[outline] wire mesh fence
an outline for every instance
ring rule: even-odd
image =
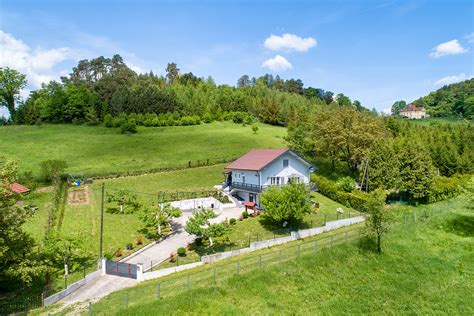
[[[329,236],[309,241],[301,242],[296,245],[273,250],[265,253],[234,260],[228,263],[214,266],[204,270],[182,274],[178,274],[163,281],[150,283],[145,286],[127,290],[111,298],[118,306],[130,307],[155,301],[165,300],[177,295],[187,292],[192,289],[216,289],[224,284],[224,282],[233,277],[245,277],[246,274],[257,270],[280,265],[290,261],[297,260],[304,256],[314,254],[326,248],[330,248],[340,244],[352,242],[360,238],[361,234],[360,229],[357,228]],[[91,314],[93,307],[89,306]]]

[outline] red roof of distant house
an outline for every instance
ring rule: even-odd
[[[251,170],[260,170],[274,160],[290,149],[287,148],[282,148],[278,149],[261,149],[253,150],[244,155],[233,162],[226,167],[226,169]]]
[[[416,105],[410,104],[406,106],[400,110],[401,112],[408,111],[420,111],[425,109],[422,107],[417,107]]]
[[[10,186],[11,191],[17,194],[21,194],[25,193],[30,192],[30,189],[22,185],[15,182],[16,183],[12,183]]]

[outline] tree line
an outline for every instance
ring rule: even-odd
[[[204,118],[218,119],[228,112],[245,112],[263,122],[275,125],[287,125],[291,118],[329,106],[341,106],[354,108],[359,111],[369,112],[359,101],[353,101],[342,93],[336,95],[332,92],[317,88],[305,87],[301,79],[290,79],[286,80],[267,74],[258,78],[250,78],[247,74],[238,79],[237,86],[216,85],[212,77],[204,78],[198,77],[191,73],[182,73],[175,63],[168,63],[164,77],[151,73],[138,74],[130,69],[119,55],[115,55],[111,58],[98,57],[90,60],[81,60],[68,76],[61,77],[61,82],[52,81],[42,85],[40,89],[33,91],[24,102],[18,102],[18,93],[26,84],[26,77],[12,69],[1,68],[2,94],[2,104],[8,108],[12,122],[18,124],[62,123],[95,124],[102,122],[107,115],[116,117],[122,114],[155,114],[176,113],[180,116],[198,116]]]
[[[395,118],[374,117],[367,113],[359,112],[352,108],[328,108],[316,113],[299,118],[289,123],[287,139],[290,146],[313,161],[320,162],[325,159],[330,161],[331,168],[335,170],[337,165],[342,162],[346,165],[346,169],[365,191],[372,191],[379,188],[392,192],[399,192],[412,201],[426,202],[433,201],[433,190],[438,192],[456,191],[460,188],[453,182],[457,175],[470,174],[474,171],[474,126],[469,122],[454,125],[450,124],[436,123],[429,126],[416,125],[411,122]]]

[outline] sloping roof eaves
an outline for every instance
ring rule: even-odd
[[[281,149],[259,150],[253,150],[249,152],[227,166],[224,168],[226,169],[245,170],[258,171],[262,169],[284,154],[288,152],[292,153],[293,155],[311,168],[314,169],[313,165],[293,150],[289,148],[283,148]]]

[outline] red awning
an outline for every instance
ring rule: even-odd
[[[31,190],[26,187],[20,184],[16,183],[12,183],[10,186],[11,191],[17,194],[21,194],[29,192]]]
[[[244,204],[244,206],[249,207],[255,207],[256,204],[254,202],[246,201]]]

